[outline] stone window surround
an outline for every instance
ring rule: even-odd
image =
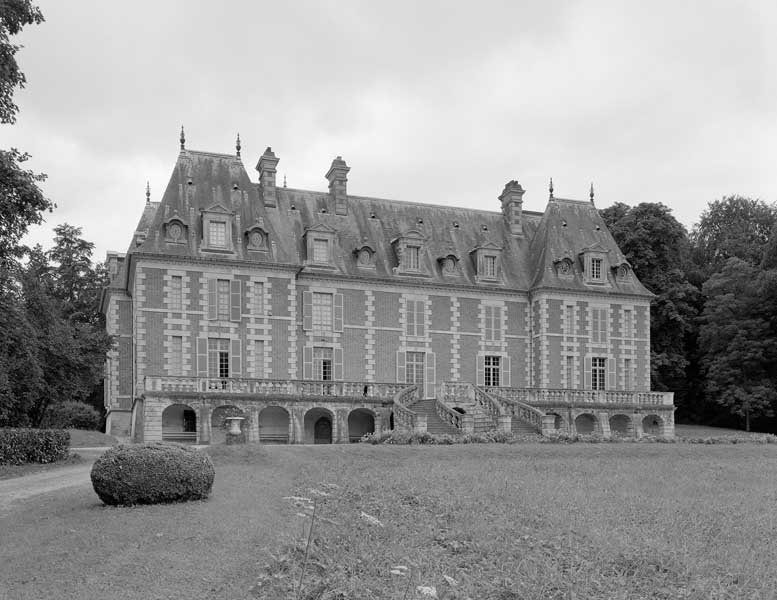
[[[213,252],[234,254],[233,235],[234,213],[219,205],[215,205],[209,208],[201,210],[202,224],[202,242],[201,249],[208,252]],[[225,223],[225,242],[223,246],[215,246],[210,243],[210,231],[211,223],[219,223],[221,222]]]

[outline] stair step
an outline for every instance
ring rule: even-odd
[[[417,414],[422,415],[427,417],[427,431],[431,434],[438,435],[443,434],[456,435],[460,434],[459,430],[440,419],[436,411],[434,399],[420,400],[409,406],[408,408]]]

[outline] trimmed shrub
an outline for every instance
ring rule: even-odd
[[[18,428],[2,428],[0,432],[0,465],[16,465],[28,463],[50,463],[65,459],[69,456],[70,436],[69,432],[62,430]]]
[[[48,427],[62,429],[74,429],[97,430],[100,425],[101,418],[99,413],[95,408],[88,404],[82,402],[72,401],[65,401],[51,406],[47,409],[43,419],[43,426]]]
[[[158,443],[139,445],[120,445],[110,449],[97,459],[91,470],[92,485],[99,498],[106,504],[124,506],[143,504],[169,503],[205,499],[211,491],[215,472],[210,457],[205,453],[182,445]]]

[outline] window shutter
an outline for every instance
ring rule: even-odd
[[[343,332],[343,294],[334,294],[334,332]]]
[[[397,351],[397,358],[396,362],[397,366],[397,383],[406,383],[407,379],[406,360],[406,355],[404,351]]]
[[[600,314],[600,319],[601,335],[600,337],[602,342],[606,342],[608,334],[608,315],[609,309],[601,309]]]
[[[241,280],[231,280],[231,321],[235,321],[239,322],[241,319]]]
[[[416,313],[416,328],[417,330],[416,335],[420,337],[425,336],[425,309],[426,305],[425,301],[415,301]]]
[[[616,361],[612,358],[606,358],[607,376],[607,385],[606,389],[613,390],[617,389],[616,376]]]
[[[592,366],[591,356],[586,356],[585,359],[584,379],[585,383],[585,390],[592,390],[592,372],[591,374]]]
[[[343,381],[343,350],[340,348],[334,348],[334,360],[333,379],[336,381]]]
[[[208,279],[208,320],[216,320],[218,307],[217,306],[217,279]]]
[[[485,386],[485,355],[478,355],[477,358],[477,370],[476,368],[477,384],[479,386]]]
[[[511,387],[511,359],[507,356],[503,356],[501,362],[500,383],[502,387]]]
[[[435,397],[436,371],[436,356],[434,352],[427,352],[425,356],[425,397],[430,398]]]
[[[303,291],[303,330],[309,331],[313,329],[312,322],[312,292],[308,291]]]
[[[312,371],[313,369],[313,347],[305,347],[303,350],[303,379],[308,380],[313,380],[313,375]]]
[[[207,354],[208,342],[207,338],[197,338],[197,372],[199,377],[207,377],[208,373]]]
[[[231,342],[231,376],[237,377],[241,375],[241,339],[232,339]]]
[[[493,317],[494,337],[493,336],[494,341],[501,341],[502,337],[502,307],[494,307]]]
[[[414,325],[414,302],[411,300],[407,300],[405,303],[405,335],[410,336],[414,335],[415,328]]]

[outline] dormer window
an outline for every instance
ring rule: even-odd
[[[244,237],[248,251],[266,251],[268,246],[268,234],[262,227],[261,219],[244,231]]]
[[[573,266],[573,261],[568,257],[563,257],[565,258],[555,260],[554,263],[556,270],[557,275],[563,278],[570,278],[574,275]]]
[[[187,225],[178,215],[177,210],[172,217],[164,222],[164,227],[163,232],[167,243],[187,243]]]
[[[306,254],[307,255],[306,266],[329,268],[333,268],[333,250],[336,238],[336,230],[324,224],[320,223],[312,227],[307,228],[305,232]]]
[[[329,258],[329,245],[327,239],[314,238],[313,243],[313,262],[318,263],[327,263]]]
[[[445,276],[453,276],[457,274],[458,268],[457,270],[458,259],[455,255],[451,254],[443,257],[437,260],[440,266],[441,273]]]
[[[208,242],[211,247],[222,248],[226,248],[226,223],[221,221],[210,221],[209,230],[208,234],[209,238]]]
[[[427,275],[427,267],[424,260],[424,256],[426,241],[425,236],[416,230],[410,230],[391,241],[398,259],[398,264],[394,272],[401,275]]]
[[[375,268],[374,255],[375,255],[374,251],[370,246],[365,244],[365,245],[356,248],[353,252],[357,266],[361,268]]]
[[[600,258],[591,258],[591,279],[595,281],[602,281],[602,264],[603,260]]]
[[[235,214],[223,206],[219,205],[215,205],[202,211],[203,240],[202,249],[206,251],[225,252],[233,252],[232,226]]]
[[[620,282],[626,282],[630,280],[631,271],[630,266],[628,263],[625,262],[615,267],[614,267],[616,279]]]
[[[406,246],[406,270],[418,271],[420,267],[420,246]]]
[[[496,256],[490,255],[485,255],[484,258],[484,271],[483,276],[490,279],[496,279]]]
[[[598,243],[593,246],[583,249],[580,253],[582,264],[585,283],[589,284],[602,285],[607,283],[608,253],[610,251]]]
[[[487,242],[471,251],[475,262],[476,274],[476,282],[481,283],[499,283],[502,278],[501,256],[502,252],[502,248],[493,242]]]

